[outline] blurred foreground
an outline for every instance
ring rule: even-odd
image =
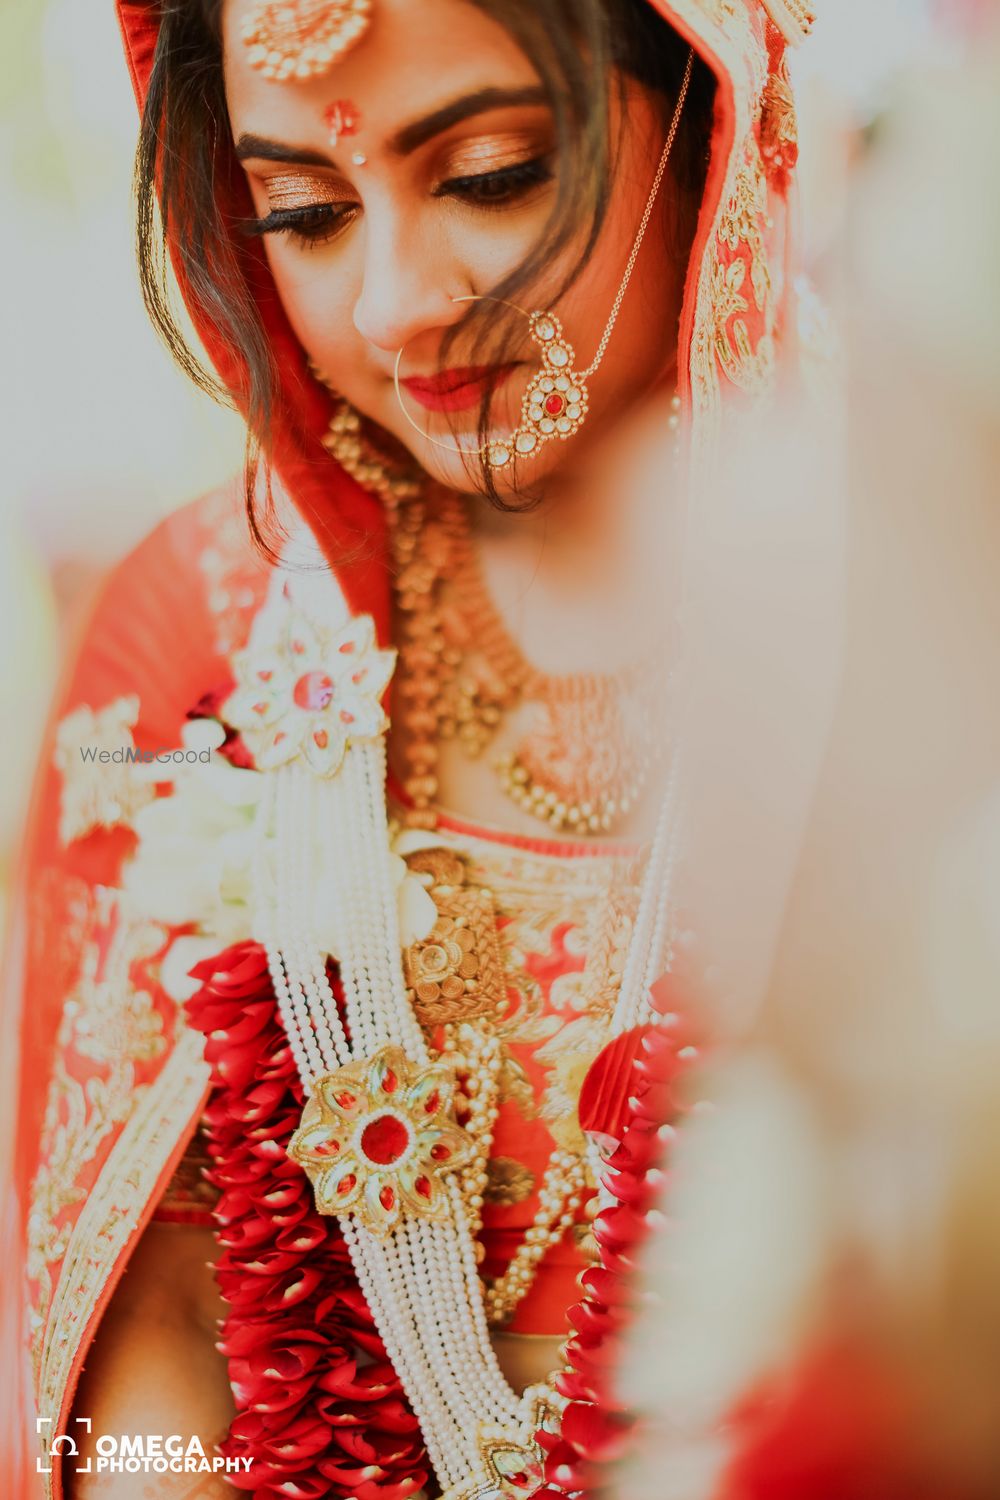
[[[1000,701],[996,689],[1000,616],[1000,300],[995,271],[1000,229],[1000,32],[992,5],[943,10],[938,61],[909,70],[854,157],[842,255],[838,251],[848,379],[848,580],[841,684],[829,742],[762,1002],[723,1011],[712,1064],[698,1085],[715,1107],[690,1121],[673,1153],[665,1203],[670,1231],[654,1241],[649,1272],[657,1307],[643,1317],[621,1394],[655,1418],[646,1454],[631,1473],[615,1475],[614,1493],[651,1500],[995,1500],[1000,1490]],[[710,928],[727,938],[748,920],[726,895],[735,884],[702,871],[702,899]],[[730,849],[746,890],[753,862],[768,864],[768,845]],[[764,489],[743,499],[769,519],[781,512]],[[783,534],[776,525],[769,564],[781,581]],[[793,735],[802,704],[786,699],[781,728]],[[809,650],[788,620],[790,659]],[[789,439],[774,433],[767,473]]]

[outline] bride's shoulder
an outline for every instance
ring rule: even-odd
[[[254,615],[266,596],[271,567],[252,540],[238,481],[194,499],[163,518],[109,570],[72,631],[54,707],[57,721],[80,712],[80,726],[72,719],[74,732],[102,716],[118,717],[139,736],[170,744],[185,716],[231,676],[231,656],[245,644]]]
[[[242,485],[234,480],[188,502],[161,519],[111,570],[101,594],[97,615],[114,618],[124,596],[133,620],[138,615],[154,624],[157,617],[164,624],[197,626],[204,641],[227,653],[241,644],[250,616],[265,594],[271,565],[253,541],[246,513]]]
[[[244,644],[252,617],[265,595],[271,566],[251,537],[241,483],[234,480],[181,506],[157,522],[107,573],[78,632],[77,647],[88,656],[101,655],[116,640],[120,647],[112,653],[123,666],[120,643],[129,642],[133,652],[160,657],[159,672],[169,671],[172,662],[194,656],[229,655]]]

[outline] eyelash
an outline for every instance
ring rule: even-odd
[[[551,180],[552,173],[546,157],[539,157],[486,173],[450,178],[434,190],[434,197],[451,197],[487,211],[499,211],[523,198],[533,189]],[[306,204],[297,208],[273,210],[265,217],[251,221],[246,227],[247,233],[254,236],[275,233],[288,233],[303,246],[315,246],[326,243],[336,237],[357,212],[357,205]]]

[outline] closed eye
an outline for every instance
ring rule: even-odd
[[[551,180],[553,174],[548,158],[541,156],[484,173],[451,177],[434,188],[434,196],[455,198],[473,205],[489,208],[501,207],[517,201]]]
[[[247,221],[243,227],[245,233],[251,237],[287,232],[302,243],[314,245],[329,241],[342,231],[358,212],[357,204],[330,203],[326,204],[309,204],[294,208],[272,210],[266,217]]]

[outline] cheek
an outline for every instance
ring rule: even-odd
[[[349,267],[331,264],[330,246],[303,249],[285,236],[271,236],[265,248],[278,295],[295,335],[312,362],[323,372],[349,370],[361,343],[352,318],[355,300]]]

